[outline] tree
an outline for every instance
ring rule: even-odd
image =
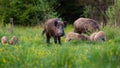
[[[14,24],[19,25],[34,25],[38,23],[39,21],[43,21],[48,18],[57,16],[57,12],[55,12],[53,8],[52,8],[56,1],[52,0],[49,1],[49,2],[46,0],[0,0],[0,9],[1,7],[0,14],[0,19],[4,24],[9,23],[10,23],[10,20],[8,19],[13,18]]]
[[[55,8],[58,13],[59,13],[60,17],[64,18],[62,19],[67,21],[71,23],[72,23],[77,19],[80,17],[84,16],[82,15],[83,13],[84,6],[80,5],[79,4],[77,1],[78,0],[57,0],[59,4],[58,4],[56,8]]]
[[[78,0],[79,4],[86,6],[87,4],[89,7],[85,9],[88,10],[90,9],[90,12],[88,12],[89,17],[93,19],[100,21],[103,27],[107,24],[106,9],[107,11],[108,6],[110,6],[113,1],[114,0],[88,0],[90,1],[86,0]],[[98,19],[96,19],[96,18],[97,18]]]

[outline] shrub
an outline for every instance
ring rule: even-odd
[[[10,22],[10,20],[8,19],[13,18],[14,20],[13,19],[14,23],[14,24],[21,25],[36,25],[34,24],[39,23],[39,21],[43,21],[47,19],[47,18],[56,17],[58,16],[56,11],[54,10],[53,6],[56,2],[56,0],[55,1],[53,0],[49,1],[45,0],[26,0],[28,1],[24,0],[10,0],[12,1],[1,0],[0,3],[1,1],[0,6],[1,4],[0,8],[1,6],[0,15],[0,19],[3,24],[6,24]]]

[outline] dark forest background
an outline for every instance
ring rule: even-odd
[[[119,25],[120,7],[120,0],[0,0],[0,23],[1,25],[5,25],[9,23],[10,23],[11,20],[13,20],[14,25],[21,25],[26,26],[28,25],[32,26],[44,23],[47,19],[56,17],[61,19],[67,21],[67,22],[72,24],[74,21],[80,17],[88,17],[92,19],[94,19],[104,26],[107,24],[111,24],[117,26],[115,25]]]

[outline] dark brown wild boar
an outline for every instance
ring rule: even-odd
[[[85,33],[89,34],[90,33],[98,30],[99,31],[100,30],[100,26],[99,25],[95,20],[87,18],[78,18],[74,23],[74,32],[78,33],[82,34],[80,33]]]
[[[60,36],[61,38],[64,34],[64,29],[65,23],[58,19],[58,18],[54,18],[52,19],[48,19],[45,24],[44,29],[42,33],[42,34],[46,33],[46,39],[47,37],[46,42],[49,43],[50,43],[50,38],[53,37],[54,38],[54,42],[57,43],[58,41],[60,45],[61,43],[61,41]]]

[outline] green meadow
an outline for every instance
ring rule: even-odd
[[[12,34],[8,32],[9,26],[3,27],[1,25],[0,30],[0,38],[3,36],[7,36],[9,40],[12,36],[16,35],[19,39],[19,40],[18,44],[12,45],[6,44],[4,45],[0,43],[0,67],[3,68],[120,68],[120,28],[116,28],[108,26],[105,27],[100,30],[106,31],[105,32],[107,37],[107,41],[105,42],[96,42],[84,41],[80,40],[76,41],[65,42],[65,36],[61,38],[62,44],[63,45],[55,44],[54,45],[54,41],[52,37],[49,45],[46,44],[46,39],[45,34],[43,37],[42,34],[43,27],[39,26],[32,27],[28,27],[14,26]],[[68,25],[65,29],[65,33],[67,33],[73,31],[73,27],[72,25]]]

